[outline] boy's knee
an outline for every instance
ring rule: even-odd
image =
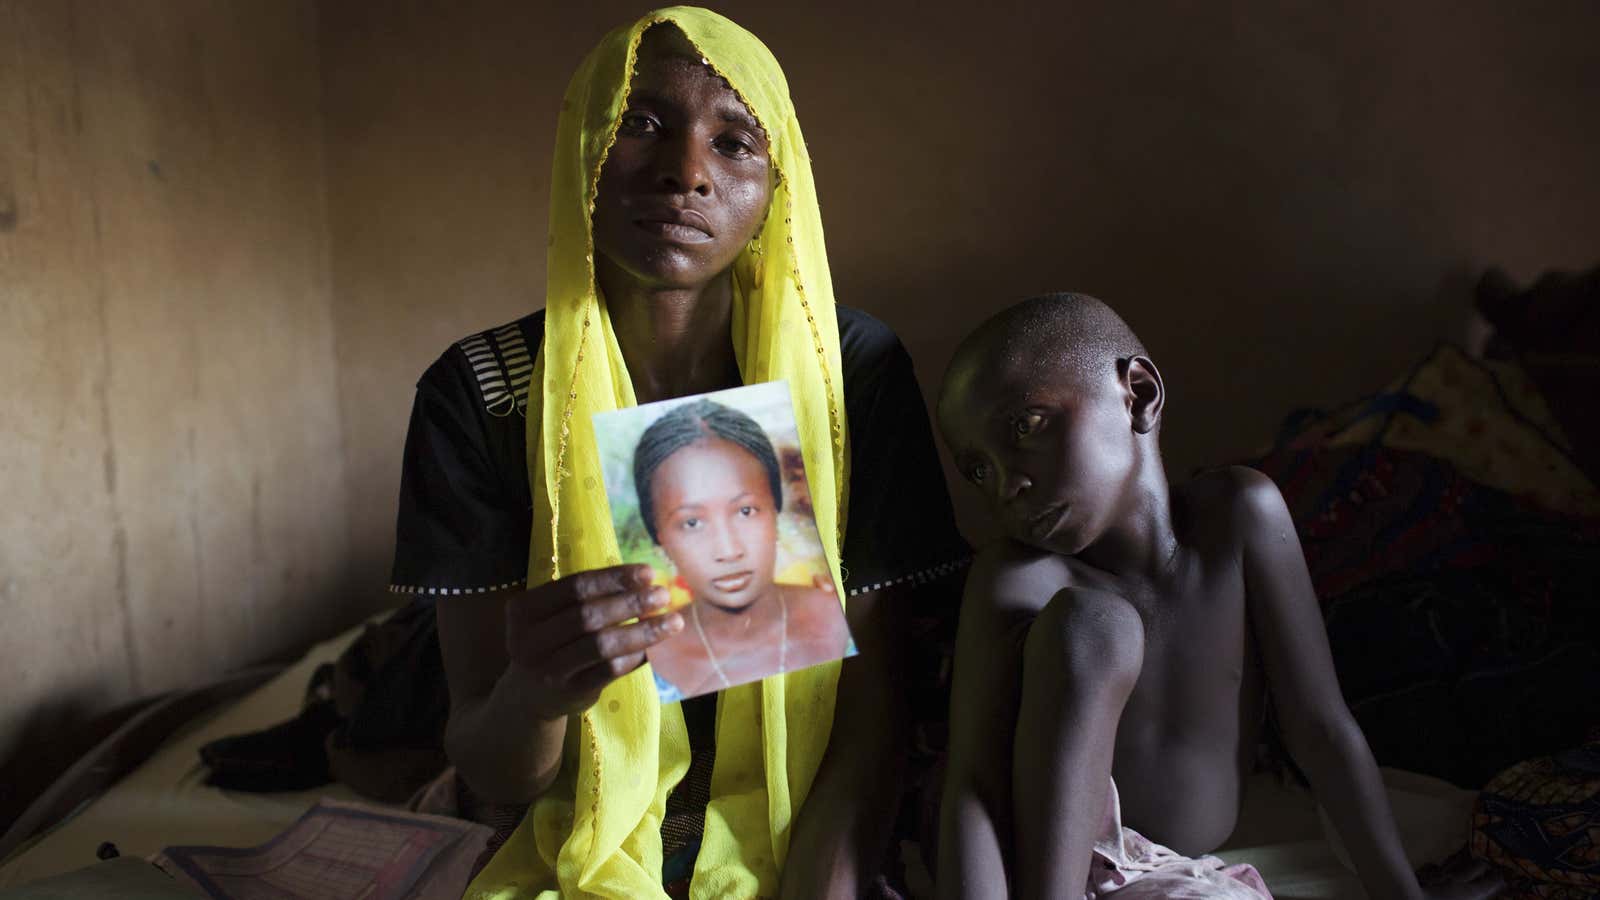
[[[1030,629],[1025,649],[1025,666],[1028,671],[1039,669],[1054,670],[1074,680],[1088,679],[1129,689],[1137,679],[1143,662],[1144,632],[1142,620],[1134,607],[1120,596],[1107,592],[1070,588],[1058,592],[1039,614]]]

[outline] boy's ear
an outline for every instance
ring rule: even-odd
[[[1135,431],[1140,434],[1148,434],[1155,430],[1164,407],[1165,392],[1163,380],[1155,364],[1148,357],[1136,356],[1123,361],[1123,377],[1127,391],[1128,410]]]

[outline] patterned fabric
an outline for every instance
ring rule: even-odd
[[[1393,389],[1333,415],[1305,414],[1292,419],[1278,448],[1256,463],[1278,483],[1293,513],[1324,611],[1341,686],[1380,763],[1476,786],[1514,762],[1576,744],[1600,714],[1600,610],[1595,601],[1594,565],[1600,546],[1600,517],[1580,512],[1593,488],[1573,469],[1563,470],[1568,486],[1520,472],[1509,455],[1487,469],[1481,463],[1493,456],[1476,442],[1523,448],[1561,446],[1527,419],[1511,416],[1498,379],[1476,377],[1465,368],[1471,361],[1437,353]],[[1421,386],[1448,380],[1437,369],[1441,357],[1460,364],[1453,382],[1477,389],[1440,405],[1438,392]],[[1457,428],[1477,410],[1496,428]],[[1497,488],[1479,479],[1502,464],[1506,468]],[[1522,429],[1514,439],[1502,431]]]
[[[1450,463],[1466,478],[1563,514],[1600,515],[1600,489],[1586,478],[1575,459],[1571,445],[1532,379],[1514,363],[1474,359],[1452,345],[1441,344],[1413,369],[1376,396],[1323,420],[1311,436],[1324,447],[1357,446],[1378,442],[1391,449],[1416,451]]]
[[[1502,868],[1511,876],[1510,900],[1575,900],[1600,896],[1600,741],[1592,741],[1577,749],[1519,763],[1494,778],[1480,796],[1474,818],[1471,845],[1473,854]]]

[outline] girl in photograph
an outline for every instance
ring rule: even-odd
[[[799,563],[799,576],[777,577],[779,530],[784,494],[778,457],[766,433],[749,415],[706,398],[678,407],[659,418],[643,433],[635,449],[633,472],[640,516],[647,532],[677,570],[669,586],[686,627],[647,652],[663,700],[678,700],[842,657],[853,650],[832,580]]]

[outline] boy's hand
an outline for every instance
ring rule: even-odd
[[[651,586],[652,570],[648,565],[625,565],[580,572],[540,586],[508,599],[505,608],[507,654],[526,679],[531,709],[538,718],[552,721],[592,706],[605,686],[643,664],[646,649],[680,631],[685,623],[679,612],[658,615],[670,602],[667,589]]]
[[[1417,872],[1417,878],[1425,896],[1431,900],[1483,900],[1501,895],[1506,887],[1503,877],[1484,863],[1471,857],[1464,847],[1442,863],[1423,866]]]

